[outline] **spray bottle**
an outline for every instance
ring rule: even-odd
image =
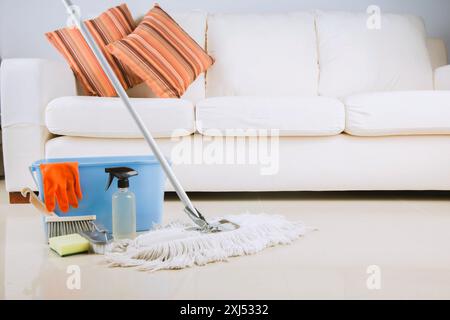
[[[108,190],[112,183],[115,177],[118,179],[118,191],[113,194],[112,199],[112,212],[113,236],[115,240],[126,239],[134,239],[136,236],[136,202],[134,193],[129,190],[129,178],[139,174],[136,170],[126,167],[116,167],[114,168],[106,168],[105,172],[109,174],[106,190]]]

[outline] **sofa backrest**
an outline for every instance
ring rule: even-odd
[[[362,92],[414,90],[433,90],[433,72],[430,57],[427,46],[427,39],[424,23],[420,18],[408,15],[382,14],[380,27],[375,26],[371,28],[367,25],[368,18],[367,14],[361,13],[339,12],[318,12],[316,18],[320,71],[319,94],[324,96],[343,97]]]
[[[319,70],[317,63],[317,45],[313,13],[303,13],[298,12],[281,14],[212,14],[208,16],[207,45],[209,54],[217,60],[207,73],[207,84],[206,93],[207,97],[216,96],[249,96],[253,95],[284,96],[317,95],[317,90]]]
[[[209,53],[216,58],[215,64],[207,73],[206,90],[204,74],[200,76],[189,88],[183,98],[195,102],[202,100],[207,96],[241,96],[245,95],[292,96],[317,95],[319,91],[319,67],[318,44],[321,40],[321,32],[317,41],[315,14],[311,13],[263,14],[210,14],[207,19],[207,13],[196,11],[171,14],[176,20],[199,44],[208,49]],[[427,38],[426,44],[433,69],[448,64],[445,42],[441,39]],[[155,97],[144,83],[128,91],[131,97]],[[419,33],[424,33],[422,21],[412,18],[418,26]],[[335,85],[346,79],[342,74],[337,74],[338,80]],[[425,66],[425,78],[429,78],[429,67]],[[321,65],[321,78],[327,68]],[[330,49],[325,46],[321,50]],[[427,64],[423,60],[421,64]]]

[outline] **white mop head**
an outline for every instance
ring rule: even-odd
[[[224,217],[225,219],[238,224],[240,228],[232,231],[213,233],[205,233],[185,229],[193,225],[178,223],[174,223],[138,236],[134,241],[128,240],[115,243],[105,256],[111,267],[137,267],[141,270],[150,271],[155,271],[163,269],[178,269],[220,261],[225,261],[230,257],[254,254],[266,248],[277,245],[289,244],[306,233],[306,227],[300,222],[291,222],[279,215],[253,214],[245,214]]]

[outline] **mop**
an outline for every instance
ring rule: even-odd
[[[252,214],[232,215],[208,220],[195,208],[151,134],[134,108],[128,95],[82,20],[79,10],[68,0],[62,0],[72,21],[79,29],[85,40],[95,55],[108,78],[115,89],[123,104],[128,110],[154,155],[159,162],[173,188],[185,207],[185,211],[192,223],[175,222],[166,226],[161,226],[139,236],[133,240],[121,240],[108,245],[104,256],[111,266],[122,267],[138,267],[143,270],[177,269],[219,261],[224,261],[231,257],[253,254],[275,245],[289,244],[306,233],[307,228],[300,222],[291,222],[283,217],[263,214]]]

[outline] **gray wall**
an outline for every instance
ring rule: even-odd
[[[375,4],[381,7],[382,12],[407,13],[418,15],[424,18],[430,36],[444,38],[449,46],[450,42],[450,0],[295,0],[179,0],[160,0],[159,4],[169,11],[185,11],[193,9],[201,9],[208,12],[280,12],[311,9],[365,11],[369,4]],[[65,25],[66,16],[60,0],[0,0],[0,57],[4,58],[19,57],[38,57],[55,59],[59,57],[55,50],[45,41],[44,32],[56,29]],[[152,7],[152,0],[73,0],[76,4],[80,5],[86,18],[95,16],[109,7],[125,2],[129,5],[131,11],[137,17],[142,15]]]

